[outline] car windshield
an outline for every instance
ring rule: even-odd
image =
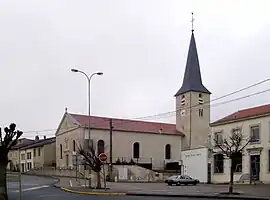
[[[179,176],[178,175],[174,175],[174,176],[169,177],[169,179],[175,179]]]
[[[190,176],[184,175],[183,178],[186,179],[192,179]]]

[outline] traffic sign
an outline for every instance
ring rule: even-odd
[[[101,162],[105,162],[107,159],[107,155],[104,153],[100,153],[99,155],[99,159]]]

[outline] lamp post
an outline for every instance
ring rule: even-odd
[[[90,96],[91,98],[90,92],[91,84],[91,80],[94,75],[103,75],[103,72],[97,72],[93,73],[89,76],[84,72],[80,70],[76,69],[71,69],[72,72],[80,73],[84,75],[87,79],[88,83],[88,117],[89,115],[88,120],[88,132],[89,144],[88,144],[90,149],[91,147],[91,131],[90,127],[91,119],[90,120],[91,116],[91,101]],[[89,170],[89,186],[91,189],[91,167]]]

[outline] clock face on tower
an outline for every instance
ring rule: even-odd
[[[185,110],[181,110],[181,116],[185,116],[186,114],[185,115]]]

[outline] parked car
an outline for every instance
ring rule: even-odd
[[[187,175],[176,175],[172,176],[165,180],[165,184],[166,183],[169,185],[182,185],[180,184],[186,185],[190,184],[195,185],[199,183],[199,180],[198,179],[194,179]]]

